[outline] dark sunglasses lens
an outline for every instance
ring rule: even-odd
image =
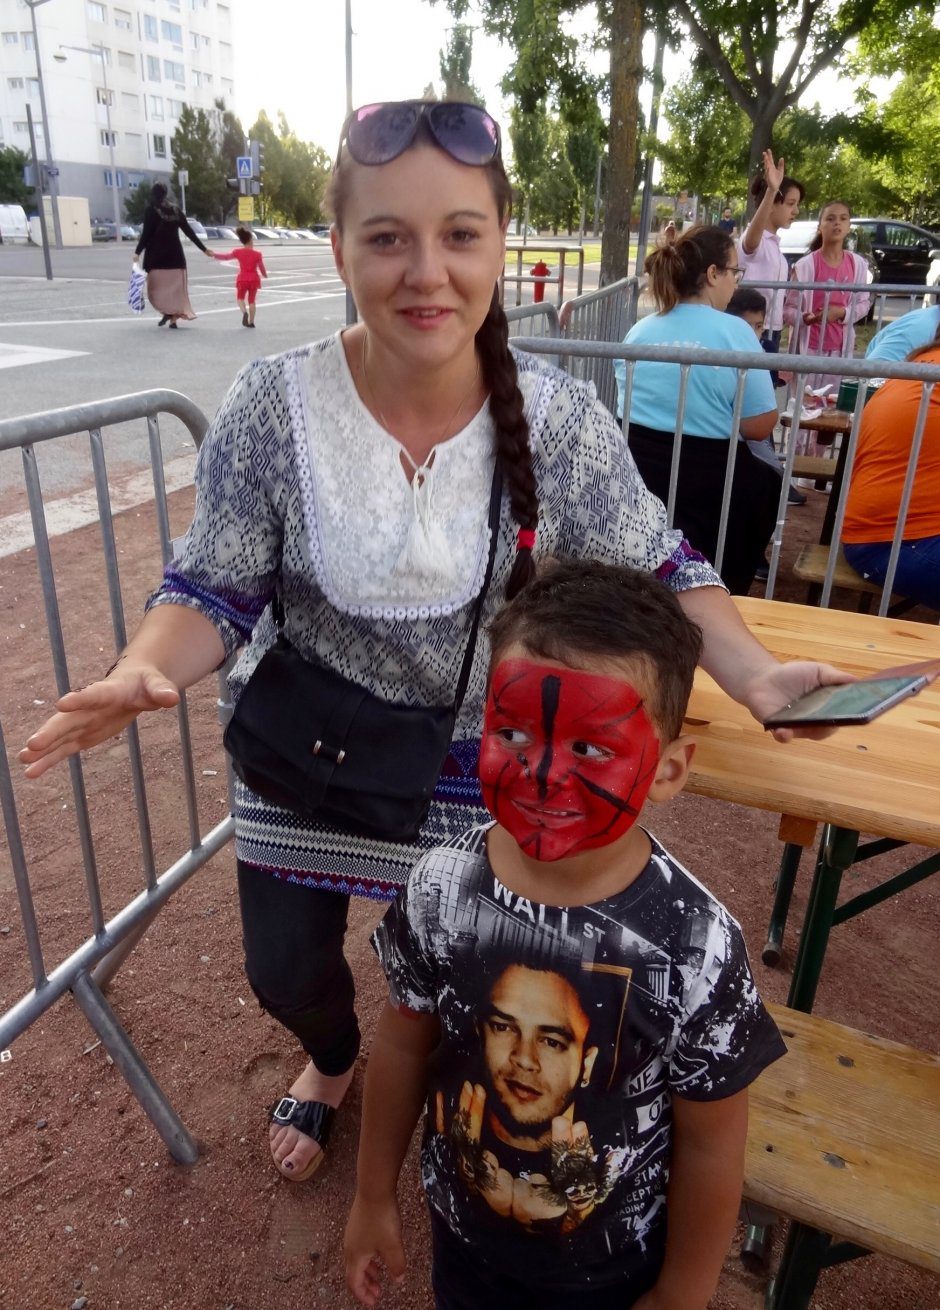
[[[457,161],[465,164],[479,166],[487,164],[494,159],[499,149],[499,135],[496,123],[482,108],[472,105],[443,103],[432,105],[427,112],[433,134],[439,145]]]
[[[375,104],[362,107],[355,112],[348,124],[346,143],[353,158],[360,164],[371,165],[386,163],[397,157],[408,145],[413,137],[418,116],[418,110],[414,105],[403,103],[393,104]]]

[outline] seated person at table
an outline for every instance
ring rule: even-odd
[[[347,1283],[363,1305],[375,1305],[381,1292],[381,1265],[399,1282],[406,1271],[395,1185],[424,1101],[423,1177],[431,1214],[436,1310],[549,1310],[706,1309],[733,1234],[742,1188],[748,1085],[786,1049],[754,986],[740,929],[728,912],[637,823],[645,800],[662,803],[682,790],[694,743],[680,735],[702,637],[661,582],[633,569],[575,560],[549,567],[496,616],[491,627],[491,669],[478,772],[493,821],[425,854],[376,932],[375,945],[391,986],[366,1073],[356,1196],[346,1234]]]
[[[747,594],[775,525],[780,489],[779,474],[752,454],[748,446],[770,436],[778,416],[769,371],[754,369],[745,373],[739,440],[731,430],[738,373],[731,367],[693,366],[689,372],[673,526],[679,527],[696,549],[715,561],[729,441],[734,437],[734,474],[721,574],[732,594]],[[735,246],[729,235],[714,227],[697,227],[650,253],[645,266],[658,312],[639,320],[624,339],[627,345],[665,345],[756,352],[755,334],[746,323],[724,312],[740,277]],[[627,440],[646,485],[667,504],[680,386],[680,365],[639,360],[634,364]],[[620,410],[622,415],[626,372],[624,361],[615,362]]]
[[[892,541],[899,518],[900,506],[923,389],[921,382],[892,378],[879,387],[863,410],[842,533],[845,557],[858,574],[880,585],[885,582]],[[940,382],[931,392],[897,568],[892,586],[894,592],[940,611]],[[940,319],[932,342],[907,356],[910,361],[940,365]]]
[[[940,305],[908,312],[884,327],[873,336],[865,353],[865,358],[892,361],[899,361],[907,358],[912,351],[918,350],[930,344],[940,327]]]

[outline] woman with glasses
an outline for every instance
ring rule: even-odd
[[[716,557],[729,442],[735,442],[734,472],[721,575],[732,594],[748,593],[775,525],[781,477],[771,465],[752,455],[748,445],[765,441],[778,418],[769,371],[756,369],[745,373],[738,434],[732,430],[738,374],[733,368],[691,366],[682,411],[679,471],[673,521],[693,546],[711,560]],[[650,253],[645,265],[657,312],[638,321],[625,337],[625,344],[640,346],[687,346],[755,353],[754,333],[745,322],[724,312],[742,275],[732,237],[716,227],[699,227]],[[647,487],[668,502],[674,440],[679,420],[681,370],[678,364],[639,360],[632,367],[628,420],[628,444]],[[619,392],[618,416],[622,418],[628,367],[620,360],[615,365]]]
[[[727,691],[762,717],[839,672],[811,663],[780,665],[747,631],[710,565],[666,521],[663,505],[643,485],[619,428],[588,386],[511,349],[498,292],[511,199],[494,120],[477,105],[407,102],[365,106],[345,123],[331,188],[334,259],[358,306],[359,322],[313,343],[243,368],[199,449],[195,519],[135,635],[105,679],[66,696],[20,756],[32,778],[77,751],[112,737],[143,711],[174,706],[180,693],[246,646],[230,680],[236,701],[276,637],[275,608],[294,651],[380,701],[413,708],[453,705],[475,604],[483,596],[482,623],[531,579],[539,555],[588,556],[638,566],[663,578],[705,633],[704,663]],[[333,1115],[350,1084],[360,1043],[352,975],[342,952],[350,895],[391,899],[422,852],[484,819],[476,768],[488,651],[481,636],[439,785],[419,840],[405,843],[360,836],[277,805],[238,782],[235,798],[236,855],[248,977],[263,1007],[299,1039],[309,1063],[273,1111],[269,1145],[280,1173],[298,1182],[321,1163]],[[495,466],[502,475],[491,582],[486,583]],[[387,747],[405,785],[413,761],[400,755],[393,738]]]

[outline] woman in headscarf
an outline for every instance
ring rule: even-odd
[[[160,182],[153,184],[149,204],[145,212],[142,232],[135,251],[135,260],[143,251],[143,267],[147,275],[147,294],[152,305],[162,316],[158,325],[176,328],[178,319],[190,320],[196,317],[188,295],[186,261],[179,235],[181,230],[209,258],[211,253],[191,228],[185,216],[169,199],[166,186]]]

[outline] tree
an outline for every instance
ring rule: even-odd
[[[188,105],[182,109],[171,143],[171,147],[174,171],[184,170],[190,175],[186,187],[187,208],[190,212],[208,220],[220,218],[220,197],[224,194],[226,173],[219,152],[217,136],[210,115],[203,109],[194,110]]]
[[[870,28],[885,34],[912,15],[933,13],[934,0],[739,0],[732,6],[725,0],[669,0],[662,17],[670,23],[674,41],[688,34],[718,76],[728,96],[747,115],[751,128],[747,175],[752,176],[758,171],[762,150],[774,144],[774,128],[783,113],[796,105],[820,72],[830,67],[846,67],[851,57],[847,44]]]
[[[151,182],[143,181],[130,191],[129,195],[124,198],[124,215],[127,222],[133,224],[142,223],[145,211],[150,199]]]
[[[483,104],[483,97],[472,81],[471,72],[473,36],[471,27],[459,23],[452,29],[447,46],[440,54],[440,73],[442,85],[442,99],[448,99]]]
[[[283,113],[279,112],[277,129],[262,110],[251,129],[251,139],[260,141],[264,145],[265,163],[260,200],[260,210],[264,221],[282,222],[292,226],[305,226],[322,219],[322,202],[332,165],[330,157],[320,147],[301,141],[291,129]]]
[[[34,189],[26,185],[23,179],[23,171],[28,162],[28,156],[15,147],[0,148],[0,203],[6,203],[24,205],[32,200]]]

